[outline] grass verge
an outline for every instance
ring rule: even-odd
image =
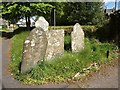
[[[76,73],[80,72],[85,68],[89,67],[91,63],[100,63],[98,64],[106,63],[113,59],[117,57],[117,55],[115,51],[117,48],[117,46],[113,44],[107,43],[102,43],[95,39],[88,40],[90,39],[86,38],[85,39],[85,46],[84,50],[78,53],[72,53],[69,51],[65,51],[64,56],[55,59],[50,62],[45,61],[40,63],[40,64],[33,69],[29,73],[23,74],[20,73],[20,63],[22,62],[22,58],[23,42],[28,35],[29,33],[29,31],[24,31],[26,32],[23,32],[14,36],[12,39],[11,59],[11,61],[10,66],[12,74],[15,78],[25,84],[41,84],[53,82],[55,83],[64,82],[68,80],[72,80]],[[70,37],[68,36],[66,37],[65,38],[65,43],[68,44],[69,44],[70,40]],[[106,56],[108,49],[110,51],[109,56],[107,59],[107,54]]]

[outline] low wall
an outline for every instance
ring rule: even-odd
[[[64,30],[62,29],[60,30],[50,30],[46,32],[46,34],[48,42],[47,48],[46,52],[45,59],[49,60],[53,58],[61,56],[63,53],[64,55]]]

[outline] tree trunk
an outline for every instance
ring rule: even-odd
[[[28,30],[30,30],[30,26],[31,22],[30,21],[30,17],[28,15],[28,27],[27,25]]]
[[[26,22],[26,26],[29,31],[30,29],[30,17],[29,16],[25,16]]]

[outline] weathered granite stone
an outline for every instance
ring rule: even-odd
[[[73,30],[71,34],[71,44],[72,52],[78,52],[84,48],[84,34],[83,30],[80,25],[79,23],[76,23],[73,28]]]
[[[35,27],[40,27],[45,31],[49,30],[48,29],[49,24],[45,19],[44,17],[40,16],[39,18],[35,23]]]
[[[47,43],[48,43],[45,31],[41,28],[39,27],[40,28],[36,28],[31,31],[29,35],[26,39],[24,43],[23,58],[21,68],[21,73],[23,73],[27,72],[36,66],[38,62],[39,62],[44,59],[46,53]]]
[[[48,42],[45,58],[48,60],[53,59],[53,58],[58,57],[64,54],[64,30],[50,30],[49,32],[48,30],[46,34]]]

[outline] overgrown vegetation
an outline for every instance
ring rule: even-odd
[[[26,32],[22,32],[19,34],[15,35],[12,39],[11,59],[11,61],[10,66],[12,74],[17,80],[21,81],[25,84],[42,84],[52,82],[56,83],[61,82],[67,81],[68,80],[72,80],[75,74],[83,70],[83,68],[89,67],[88,66],[92,63],[99,63],[99,64],[108,62],[113,59],[117,57],[117,55],[115,51],[117,48],[117,46],[113,44],[107,43],[102,43],[95,39],[91,39],[85,38],[85,46],[84,50],[78,53],[72,53],[69,51],[65,51],[64,56],[61,57],[51,61],[51,62],[44,61],[40,63],[39,64],[38,66],[31,70],[31,72],[25,74],[21,74],[20,71],[20,65],[22,61],[22,56],[23,42],[26,37],[29,33],[29,31],[24,31]],[[70,38],[71,37],[67,36],[65,38],[65,44],[69,44],[70,40]],[[107,51],[110,51],[108,59],[107,57]]]

